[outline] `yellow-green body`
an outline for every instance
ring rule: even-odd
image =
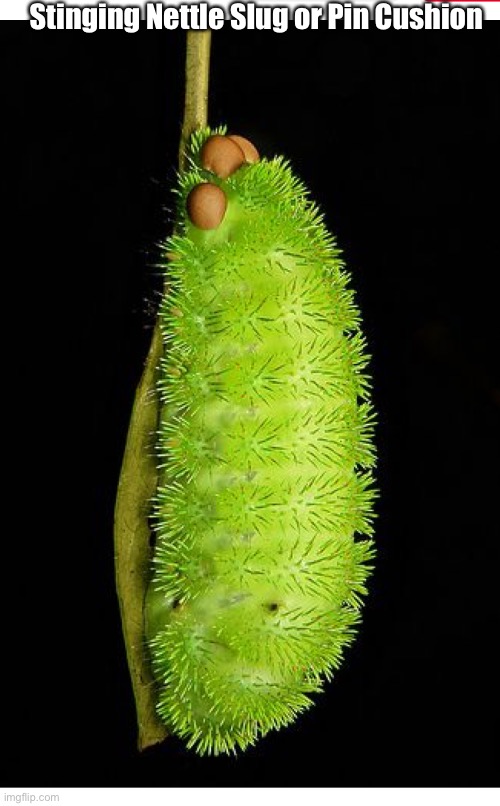
[[[339,254],[308,194],[282,158],[245,165],[225,181],[215,178],[199,167],[198,153],[208,131],[193,139],[191,170],[180,177],[178,232],[168,243],[167,287],[160,313],[165,351],[161,377],[162,419],[158,437],[160,480],[156,504],[156,547],[154,576],[148,598],[148,635],[158,687],[158,709],[167,726],[202,753],[228,752],[245,748],[269,730],[287,724],[311,704],[311,697],[341,662],[343,649],[352,640],[373,552],[371,530],[373,417],[369,401],[365,348],[359,327],[359,316]],[[185,199],[196,183],[217,182],[228,198],[227,213],[217,230],[201,231],[185,215]]]

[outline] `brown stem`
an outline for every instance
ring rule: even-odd
[[[196,129],[205,127],[207,123],[208,95],[211,37],[210,30],[201,32],[188,32],[187,37],[185,95],[184,116],[179,151],[179,169],[183,170],[185,166],[185,151],[187,142]]]
[[[162,352],[161,332],[157,321],[142,376],[136,391],[124,453],[116,500],[114,533],[116,582],[127,658],[136,706],[138,726],[138,748],[142,750],[163,740],[167,734],[165,726],[158,718],[155,707],[156,690],[145,645],[143,615],[145,597],[149,581],[152,555],[148,517],[150,513],[150,503],[157,487],[157,472],[154,456],[154,444],[159,415],[159,401],[157,392],[158,368]],[[193,131],[207,124],[207,110],[210,50],[210,31],[204,32],[188,32],[186,56],[186,88],[184,116],[179,153],[179,169],[184,169],[186,144]]]

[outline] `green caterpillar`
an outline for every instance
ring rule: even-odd
[[[357,308],[337,249],[306,189],[282,157],[260,160],[254,147],[244,139],[206,130],[192,136],[189,169],[179,177],[177,234],[168,240],[167,289],[159,312],[164,344],[160,384],[162,412],[159,434],[159,484],[156,502],[156,545],[153,576],[146,605],[146,629],[158,691],[158,711],[168,728],[200,753],[227,753],[246,748],[271,730],[286,725],[313,703],[311,698],[340,665],[344,648],[353,640],[372,557],[373,443],[374,416],[369,400],[370,384],[365,371],[367,359]]]

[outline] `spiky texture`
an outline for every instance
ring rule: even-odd
[[[147,604],[147,631],[159,688],[158,711],[170,729],[202,753],[230,752],[247,747],[271,729],[286,725],[311,704],[311,697],[341,663],[344,648],[352,641],[373,553],[371,534],[373,431],[364,341],[359,328],[359,316],[338,251],[307,191],[282,157],[245,166],[223,182],[200,168],[198,154],[209,130],[193,137],[190,170],[179,177],[177,234],[165,246],[171,258],[166,270],[168,287],[159,312],[165,347],[161,376],[162,418],[159,434],[160,480],[156,503],[157,542],[154,573]],[[217,230],[201,231],[192,225],[185,212],[188,191],[202,181],[218,182],[228,197],[228,210]]]

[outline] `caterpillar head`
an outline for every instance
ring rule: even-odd
[[[198,138],[194,137],[189,158],[192,170],[185,176],[181,191],[181,204],[186,234],[196,242],[219,242],[229,237],[231,229],[241,217],[241,211],[235,203],[238,194],[231,179],[237,173],[241,173],[259,161],[260,157],[258,151],[250,141],[239,135],[211,134],[206,130]]]

